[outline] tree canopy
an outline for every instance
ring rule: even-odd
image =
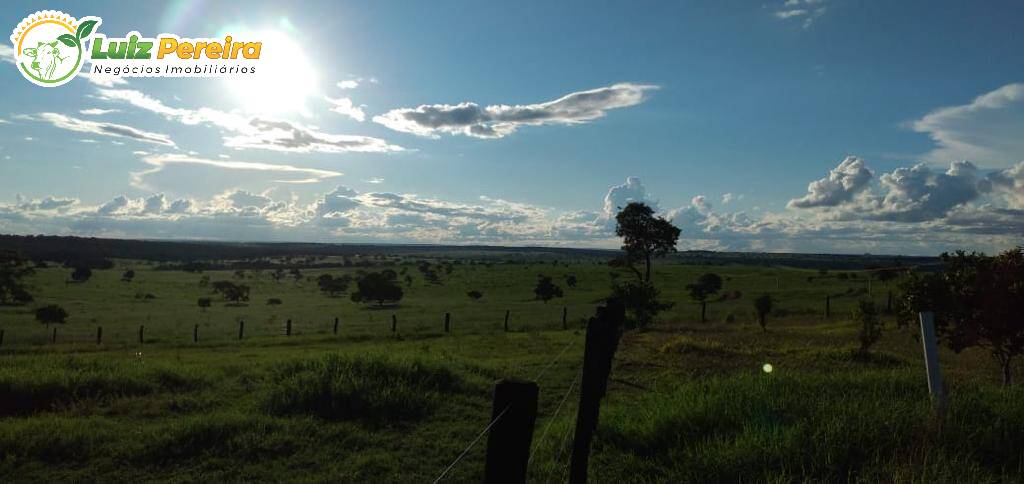
[[[560,287],[553,283],[552,277],[543,275],[538,276],[538,281],[534,289],[535,298],[541,300],[546,303],[550,300],[557,297],[563,297],[563,291]]]
[[[625,253],[625,257],[619,260],[619,264],[631,268],[642,282],[650,282],[652,259],[675,251],[680,229],[676,227],[669,221],[661,217],[655,217],[653,209],[643,203],[631,202],[616,215],[616,235],[623,238],[622,249]],[[645,265],[642,274],[634,265],[641,262]]]
[[[383,306],[385,302],[397,302],[401,300],[404,295],[403,291],[399,284],[395,273],[392,270],[390,273],[376,272],[367,273],[363,275],[356,281],[357,289],[351,296],[352,301],[369,303],[376,302],[379,306]]]
[[[0,305],[22,304],[31,302],[33,298],[21,280],[34,272],[28,261],[24,259],[15,251],[0,251]]]

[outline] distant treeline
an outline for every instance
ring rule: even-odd
[[[527,262],[574,259],[580,262],[603,262],[619,254],[617,250],[535,247],[415,245],[393,244],[262,243],[134,240],[55,236],[32,236],[0,235],[0,250],[13,250],[34,261],[55,261],[104,269],[110,259],[129,259],[159,262],[161,269],[175,270],[262,269],[280,267],[278,263],[266,259],[306,258],[292,264],[309,268],[332,268],[371,265],[362,259],[346,263],[320,260],[324,257],[410,256],[421,257],[500,259]],[[667,257],[670,263],[702,265],[746,265],[783,266],[812,269],[856,270],[889,267],[914,267],[931,268],[940,265],[938,257],[924,257],[881,255],[856,255],[682,251]]]

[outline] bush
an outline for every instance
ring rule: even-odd
[[[280,305],[282,304],[282,300],[278,298],[269,298],[267,301],[267,305]]]
[[[860,343],[859,352],[862,355],[866,355],[871,347],[881,338],[882,324],[877,307],[872,300],[860,300],[854,312],[854,320],[858,322],[861,327],[858,334]]]
[[[308,415],[327,420],[358,420],[377,423],[417,420],[427,415],[433,408],[439,394],[456,392],[462,385],[461,379],[447,368],[415,360],[396,361],[378,357],[352,357],[337,355],[329,355],[318,359],[310,359],[278,365],[273,371],[267,389],[262,397],[261,408],[272,415]]]
[[[483,296],[482,292],[481,292],[477,290],[472,290],[467,292],[467,296],[474,300],[478,300],[482,298]]]
[[[64,324],[69,315],[63,308],[57,305],[48,305],[36,309],[35,314],[35,319],[41,323],[46,324]]]

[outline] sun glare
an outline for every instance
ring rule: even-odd
[[[316,70],[310,61],[305,48],[290,35],[277,30],[264,30],[262,31],[235,31],[229,33],[239,40],[257,40],[262,42],[262,50],[255,74],[251,75],[224,78],[224,81],[241,109],[248,112],[260,114],[307,113],[306,101],[316,93],[318,82]]]

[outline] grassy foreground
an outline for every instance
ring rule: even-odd
[[[381,312],[318,295],[313,285],[254,280],[259,296],[280,295],[288,311],[318,311],[321,304],[341,312],[350,326],[339,336],[305,327],[290,339],[268,331],[238,342],[230,328],[193,346],[187,338],[198,308],[180,309],[196,297],[194,273],[143,273],[139,282],[159,297],[125,310],[117,295],[137,292],[104,272],[62,294],[60,274],[42,272],[35,283],[48,299],[77,305],[67,330],[114,310],[102,324],[125,336],[97,346],[86,329],[80,339],[50,344],[44,340],[15,340],[0,350],[0,481],[272,481],[431,482],[489,423],[492,382],[504,376],[538,380],[541,391],[531,481],[563,481],[577,397],[573,385],[582,357],[582,333],[575,318],[567,331],[560,330],[560,302],[547,304],[529,300],[529,288],[540,269],[509,266],[494,270],[459,268],[441,286],[414,284],[400,307]],[[714,268],[741,297],[712,303],[710,323],[695,322],[696,306],[683,299],[681,286],[708,268],[660,267],[668,297],[680,303],[658,326],[624,335],[603,408],[590,471],[593,482],[801,482],[805,481],[1016,482],[1024,472],[1024,389],[998,387],[998,372],[983,352],[941,353],[951,396],[951,408],[943,421],[930,411],[919,348],[912,331],[889,328],[869,358],[855,357],[856,333],[841,296],[833,320],[823,321],[816,310],[824,291],[840,293],[864,283],[830,277],[808,284],[812,271],[734,267]],[[581,287],[567,291],[566,302],[578,318],[588,313],[607,285],[607,267],[576,265],[542,271],[576,273]],[[767,333],[753,324],[748,310],[750,295],[766,285],[778,285],[782,311],[770,318]],[[452,482],[480,482],[483,469],[483,445],[478,445],[447,475]],[[140,346],[132,341],[134,322],[121,320],[148,313],[156,339]],[[246,312],[251,319],[267,309],[256,298],[246,307],[214,306],[209,317]],[[7,334],[42,327],[5,308]],[[437,324],[409,325],[393,336],[386,324],[393,309],[402,322],[437,318]],[[512,333],[500,332],[502,310],[511,304],[519,316]],[[438,312],[456,313],[454,335],[441,335]],[[486,294],[479,303],[463,296],[474,286]],[[158,335],[179,330],[184,342]]]

